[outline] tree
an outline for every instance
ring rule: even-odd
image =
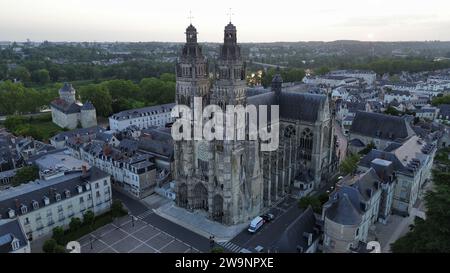
[[[39,168],[33,165],[31,166],[26,166],[19,169],[17,171],[12,181],[12,184],[14,187],[24,183],[27,183],[35,180],[39,178]]]
[[[125,210],[124,210],[122,202],[119,200],[115,200],[112,202],[111,211],[112,217],[117,218],[115,217],[119,217],[125,214]]]
[[[58,244],[62,244],[64,243],[63,238],[64,240],[64,229],[60,226],[53,228],[53,233],[52,237],[56,242]]]
[[[81,218],[75,217],[73,218],[71,218],[71,220],[69,224],[70,229],[71,231],[75,231],[79,229],[81,227],[82,223],[80,219]]]
[[[3,114],[10,115],[18,113],[33,113],[41,107],[48,104],[54,97],[54,93],[48,92],[48,90],[39,91],[39,92],[31,88],[26,88],[23,84],[19,83],[13,83],[9,80],[4,82],[0,82],[0,113]]]
[[[19,80],[23,82],[29,82],[31,78],[31,75],[27,68],[22,66],[19,66],[12,70],[11,75],[14,78]]]
[[[341,167],[340,165],[341,172],[345,175],[352,173],[356,170],[357,166],[357,162],[358,163],[360,158],[359,157],[357,154],[350,154],[346,159],[341,162]]]
[[[330,69],[328,67],[324,66],[323,66],[319,68],[314,71],[316,75],[324,75],[330,72]]]
[[[308,208],[310,206],[312,207],[314,212],[319,213],[321,212],[322,206],[322,205],[318,197],[314,196],[307,196],[300,198],[298,203],[299,207],[299,208],[304,209]]]
[[[83,224],[85,224],[89,226],[92,226],[94,222],[95,218],[95,216],[93,212],[89,210],[85,212],[83,216]]]
[[[64,246],[60,245],[56,245],[56,247],[54,249],[54,253],[66,253],[66,250]]]
[[[31,78],[33,82],[41,84],[48,84],[46,83],[50,82],[50,75],[48,70],[44,69],[38,69],[40,70],[33,71],[31,75]]]
[[[160,80],[161,80],[165,82],[174,82],[176,81],[175,74],[169,73],[163,73],[162,75],[161,73]]]
[[[391,115],[398,116],[400,115],[400,111],[398,111],[398,110],[391,106],[389,106],[388,109],[386,109],[384,113],[387,114]]]
[[[319,195],[318,198],[321,204],[323,205],[325,203],[329,200],[329,195],[325,193],[323,193]]]
[[[54,253],[55,251],[56,245],[57,247],[57,242],[53,239],[49,239],[45,241],[43,245],[43,251],[46,253]]]
[[[450,104],[450,95],[444,95],[446,96],[434,97],[432,100],[432,104],[435,106],[437,106],[441,104]]]
[[[365,148],[358,152],[358,154],[362,155],[366,155],[367,154],[371,151],[373,150],[371,149],[376,149],[376,147],[374,143],[372,142],[370,142]]]
[[[80,88],[80,94],[83,101],[90,101],[95,106],[97,114],[104,117],[108,117],[112,112],[112,99],[110,94],[105,86],[92,84]]]
[[[24,117],[18,115],[14,115],[12,116],[8,116],[5,121],[4,124],[5,128],[12,132],[15,131],[18,126],[22,125],[26,122]]]
[[[211,253],[223,253],[224,251],[225,250],[221,247],[218,246],[214,247],[211,249]]]

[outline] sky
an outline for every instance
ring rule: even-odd
[[[356,40],[369,41],[416,41],[433,40],[450,41],[450,0],[301,0],[208,0],[19,0],[0,0],[0,41],[24,41],[28,39],[35,41],[122,41],[137,42],[157,41],[180,42],[184,40],[184,31],[191,19],[198,31],[200,42],[221,42],[223,38],[223,28],[229,22],[230,7],[232,23],[237,26],[239,42],[312,41]],[[191,13],[193,18],[189,19]]]

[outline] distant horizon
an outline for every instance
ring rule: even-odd
[[[353,40],[370,42],[377,41],[393,42],[428,41],[450,41],[450,0],[411,0],[407,2],[398,0],[343,0],[339,1],[327,0],[306,1],[298,0],[260,0],[256,3],[249,1],[234,0],[222,1],[191,0],[187,2],[180,0],[151,1],[145,0],[38,0],[16,0],[12,1],[0,0],[0,40],[21,41],[28,39],[36,41],[71,41],[75,42],[92,41],[120,41],[127,42],[152,41],[183,42],[185,29],[192,22],[199,32],[199,42],[221,43],[223,36],[223,27],[231,21],[237,27],[239,43],[266,43],[276,41],[285,42]]]
[[[324,40],[310,40],[288,41],[268,41],[260,42],[256,41],[250,42],[243,41],[238,41],[238,44],[261,44],[284,43],[314,43],[319,42],[323,43],[346,42],[376,43],[449,43],[450,40],[387,40],[383,40],[369,41],[363,40],[341,39],[336,40],[332,40],[328,41]],[[98,41],[90,40],[92,41],[84,40],[28,40],[0,40],[0,43],[25,43],[29,42],[36,43],[42,43],[46,42],[53,43],[178,43],[182,44],[186,41],[164,41],[160,40],[138,41],[128,41],[124,40],[112,41]],[[198,41],[198,43],[203,44],[207,43],[210,44],[220,44],[224,41],[215,42],[205,41]]]

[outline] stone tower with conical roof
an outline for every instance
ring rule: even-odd
[[[80,110],[80,121],[81,125],[83,128],[87,128],[92,127],[97,125],[96,112],[96,110],[94,106],[90,101],[86,101],[83,105]]]
[[[63,87],[60,89],[59,90],[59,98],[65,101],[69,104],[77,102],[76,101],[76,92],[72,85],[69,83],[64,83]]]

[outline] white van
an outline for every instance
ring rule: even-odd
[[[252,220],[248,229],[248,230],[250,233],[254,233],[260,228],[261,228],[264,223],[264,219],[262,217],[258,216]]]

